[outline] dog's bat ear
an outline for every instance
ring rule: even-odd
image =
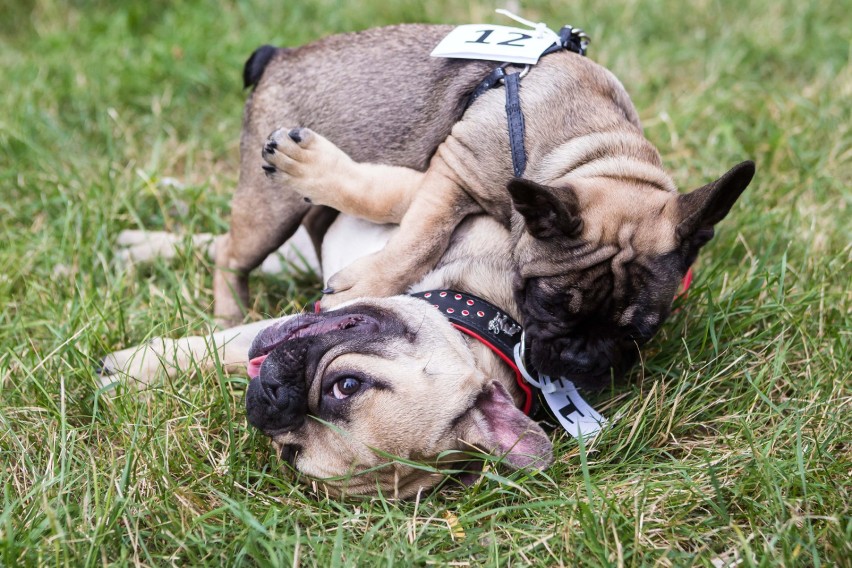
[[[710,231],[712,237],[712,227],[726,216],[736,201],[752,180],[755,172],[755,164],[751,161],[745,161],[735,166],[717,180],[686,194],[679,196],[677,201],[678,213],[680,220],[677,227],[677,237],[683,240],[688,239],[697,233]]]
[[[523,216],[528,231],[535,237],[539,239],[544,239],[560,236],[578,236],[582,230],[582,220],[579,213],[579,205],[575,192],[570,186],[560,187],[549,187],[524,179],[516,178],[509,182],[507,188],[512,200],[515,210]]]
[[[504,387],[498,381],[493,381],[480,393],[472,412],[468,413],[460,426],[462,430],[460,437],[465,443],[482,448],[492,454],[502,456],[502,462],[513,469],[526,468],[544,469],[553,462],[553,453],[551,441],[539,425],[518,409]]]

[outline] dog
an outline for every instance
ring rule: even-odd
[[[252,376],[246,396],[248,421],[270,437],[279,455],[298,473],[322,486],[331,496],[378,494],[407,499],[442,482],[445,469],[461,472],[471,469],[479,460],[469,452],[493,453],[507,467],[541,469],[553,462],[552,444],[540,425],[519,409],[527,402],[512,369],[488,346],[453,326],[442,311],[437,310],[428,302],[405,294],[391,297],[361,299],[315,314],[300,314],[238,326],[206,336],[152,339],[144,345],[112,353],[103,359],[101,374],[104,384],[118,379],[147,385],[159,372],[171,377],[197,369],[211,370],[217,362],[230,372],[248,372]],[[474,295],[513,318],[520,317],[512,293],[511,233],[497,221],[483,214],[462,221],[437,266],[414,286],[414,291],[446,288]],[[358,258],[381,249],[398,228],[390,225],[378,225],[340,214],[322,237],[322,272],[332,274]],[[174,237],[163,233],[141,234],[122,235],[123,243],[148,259],[166,252]],[[198,247],[208,246],[204,238],[193,240]]]
[[[383,297],[405,292],[433,267],[447,247],[454,230],[466,216],[485,212],[511,231],[515,297],[531,348],[531,362],[542,373],[567,377],[580,386],[599,388],[622,376],[636,362],[639,347],[651,339],[668,316],[678,285],[697,254],[754,176],[754,163],[743,162],[714,182],[685,195],[679,195],[654,146],[644,138],[638,116],[624,88],[610,72],[579,54],[563,51],[544,56],[523,79],[520,92],[528,160],[524,179],[514,178],[502,89],[487,90],[464,111],[468,97],[497,64],[483,61],[431,58],[428,51],[452,29],[446,26],[401,25],[330,37],[297,49],[260,48],[249,58],[244,73],[245,85],[253,87],[244,116],[240,181],[233,201],[230,231],[218,246],[214,290],[216,315],[233,322],[247,298],[247,274],[292,234],[312,207],[324,206],[376,223],[397,223],[401,227],[385,248],[329,276],[323,304],[330,307],[361,297]]]

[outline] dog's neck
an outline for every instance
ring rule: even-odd
[[[446,252],[434,269],[419,282],[410,288],[410,293],[434,289],[450,289],[478,296],[509,314],[514,319],[520,321],[520,314],[513,295],[512,282],[514,275],[514,265],[511,254],[513,248],[511,236],[504,226],[488,216],[480,215],[465,220],[456,230]]]
[[[597,132],[573,138],[555,148],[544,158],[535,174],[536,179],[544,180],[544,184],[556,187],[567,185],[575,185],[582,187],[580,180],[591,178],[607,178],[637,183],[666,192],[676,192],[677,188],[670,176],[663,170],[661,158],[655,147],[637,131],[629,130],[620,130],[608,132]]]
[[[509,314],[515,321],[520,321],[520,314],[513,296],[512,285],[514,271],[512,238],[506,227],[487,215],[476,215],[468,218],[457,227],[445,252],[438,264],[408,291],[412,293],[440,289],[449,289],[474,295],[490,303]],[[322,267],[324,275],[331,275],[359,258],[381,249],[395,230],[391,225],[375,225],[355,218],[340,216],[324,236],[322,254]],[[516,384],[514,372],[498,356],[482,343],[460,332],[471,351],[479,368],[485,375],[500,380],[520,408],[525,398]]]
[[[419,282],[410,289],[412,293],[440,289],[449,289],[479,297],[508,314],[516,321],[520,321],[520,314],[513,295],[512,282],[514,275],[514,265],[511,254],[512,248],[511,236],[504,226],[488,216],[480,215],[465,220],[456,230],[446,252],[439,263]],[[463,338],[471,351],[481,371],[487,376],[500,380],[512,396],[517,406],[523,407],[526,397],[517,384],[514,371],[484,343],[462,333]]]

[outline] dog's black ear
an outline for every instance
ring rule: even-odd
[[[582,230],[582,220],[579,214],[579,204],[574,190],[569,186],[556,188],[542,185],[525,179],[516,178],[509,182],[507,188],[511,196],[514,207],[523,217],[527,228],[532,235],[540,240],[559,236],[578,236]]]
[[[459,438],[467,444],[481,448],[492,454],[502,457],[502,463],[514,469],[525,468],[545,469],[553,462],[552,443],[541,427],[518,409],[504,387],[497,381],[492,381],[480,394],[473,408],[460,422]]]
[[[709,234],[707,238],[702,237],[702,244],[712,237],[712,227],[726,216],[735,202],[750,183],[755,173],[755,164],[751,161],[745,161],[734,167],[717,180],[691,192],[678,197],[678,213],[681,220],[677,227],[677,234],[680,239],[685,240],[697,235]]]
[[[270,45],[263,45],[254,51],[246,62],[243,71],[244,88],[252,87],[256,87],[260,80],[265,69],[271,60],[280,49]]]

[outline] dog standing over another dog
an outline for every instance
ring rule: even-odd
[[[536,368],[596,388],[625,372],[668,315],[678,283],[755,173],[752,162],[741,163],[718,180],[688,194],[678,195],[653,146],[643,137],[636,112],[621,85],[608,71],[575,53],[559,52],[543,58],[523,80],[521,92],[528,157],[526,179],[513,179],[503,96],[498,90],[484,93],[465,111],[466,99],[495,63],[429,58],[428,51],[452,28],[443,26],[401,25],[330,37],[297,49],[260,48],[247,62],[243,79],[253,89],[246,106],[242,138],[240,182],[233,201],[230,232],[216,242],[215,310],[224,321],[236,321],[248,296],[247,275],[296,231],[303,219],[315,244],[321,243],[323,271],[334,294],[325,295],[322,314],[294,316],[232,328],[206,338],[156,339],[140,350],[127,349],[105,358],[105,374],[124,373],[146,382],[162,365],[170,374],[188,368],[192,361],[213,365],[212,348],[225,366],[245,366],[248,351],[260,361],[247,396],[250,422],[272,437],[282,456],[300,472],[320,479],[332,493],[389,493],[404,497],[435,484],[441,476],[380,457],[382,453],[435,464],[460,458],[451,452],[475,448],[498,454],[512,467],[542,467],[552,460],[550,443],[537,424],[517,410],[522,396],[507,367],[489,349],[457,331],[430,305],[403,293],[445,287],[481,297],[523,322]],[[342,212],[329,227],[320,204]]]

